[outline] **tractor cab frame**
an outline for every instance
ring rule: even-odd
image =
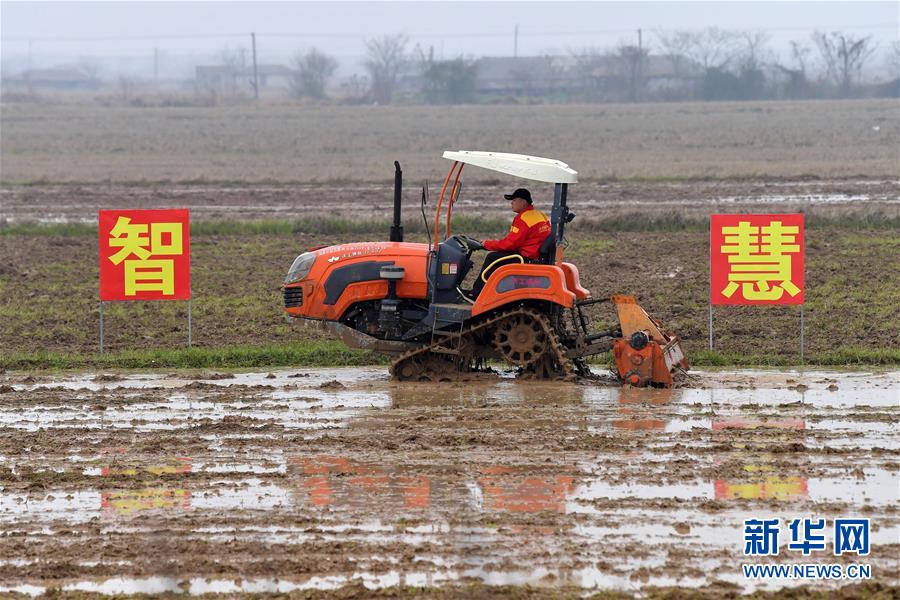
[[[571,264],[562,262],[562,250],[566,225],[576,217],[567,206],[568,184],[577,182],[577,172],[561,161],[518,154],[475,151],[445,151],[442,157],[454,161],[443,183],[436,207],[427,262],[429,313],[418,326],[407,332],[405,339],[415,338],[431,330],[451,327],[471,318],[497,309],[506,304],[529,301],[553,303],[571,309],[576,301],[589,299],[589,292],[580,286],[577,268]],[[530,263],[506,265],[493,272],[473,305],[463,298],[460,287],[466,276],[474,266],[471,257],[474,250],[471,239],[464,235],[454,235],[451,230],[453,210],[461,190],[461,174],[466,164],[529,180],[554,184],[554,198],[551,213],[551,232],[541,248],[540,264]]]

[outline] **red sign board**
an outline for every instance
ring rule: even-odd
[[[710,263],[711,269],[711,304],[718,305],[799,304],[804,304],[804,223],[802,214],[774,214],[760,215],[738,214],[711,215]]]
[[[169,210],[99,210],[99,227],[100,301],[145,300],[190,300],[190,247],[189,210],[185,209]]]

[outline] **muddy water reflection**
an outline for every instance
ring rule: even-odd
[[[739,468],[735,474],[727,478],[717,479],[713,482],[715,500],[767,500],[791,502],[807,499],[809,495],[809,483],[806,477],[786,474],[784,466],[779,467],[776,456],[770,453],[760,452],[749,452],[743,448],[736,448],[732,454],[739,464]],[[804,444],[805,440],[806,423],[803,419],[791,418],[776,420],[764,420],[742,417],[713,419],[712,430],[773,430],[769,438],[782,443]],[[789,468],[794,471],[801,472],[809,465],[804,454],[803,458],[794,459]],[[721,464],[725,461],[718,457],[715,464]]]
[[[492,584],[516,583],[633,589],[648,585],[699,585],[718,578],[753,587],[739,577],[742,519],[761,514],[784,518],[865,514],[880,526],[871,532],[875,570],[887,573],[896,560],[878,548],[897,541],[897,375],[806,374],[797,390],[798,374],[769,374],[765,388],[652,390],[500,380],[438,386],[391,384],[380,368],[251,374],[205,380],[164,376],[97,382],[94,377],[14,385],[13,401],[0,407],[0,429],[18,443],[3,446],[0,527],[17,535],[0,536],[0,555],[15,557],[40,555],[43,562],[0,563],[0,590],[33,593],[50,585],[96,593],[188,590],[192,593],[329,589],[358,581],[369,587],[446,584],[470,577]],[[103,546],[130,548],[127,561],[112,562]],[[89,567],[69,562],[76,546]],[[172,539],[159,552],[157,531]],[[133,578],[134,572],[167,576]]]
[[[396,468],[377,465],[360,465],[347,457],[326,456],[291,458],[291,465],[296,466],[301,484],[301,500],[318,507],[335,507],[339,504],[343,507],[367,507],[375,501],[381,510],[426,508],[430,505],[431,481],[429,476],[422,474],[400,474]]]

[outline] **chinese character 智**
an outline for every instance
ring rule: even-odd
[[[182,223],[165,223],[131,224],[131,218],[120,216],[110,233],[109,246],[122,248],[108,259],[116,266],[124,260],[125,266],[125,296],[134,296],[140,291],[157,291],[169,296],[174,294],[174,265],[172,260],[150,260],[151,256],[182,254]]]
[[[150,210],[146,211],[100,211],[101,300],[186,299],[190,298],[189,267],[189,230],[187,210]]]

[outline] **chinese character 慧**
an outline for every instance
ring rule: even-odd
[[[779,300],[785,291],[792,297],[800,293],[800,289],[793,283],[791,256],[800,252],[800,247],[797,241],[799,226],[786,226],[780,221],[772,221],[769,225],[755,226],[748,221],[741,221],[735,226],[723,226],[724,242],[720,249],[728,258],[729,268],[728,283],[721,293],[728,299],[740,289],[742,297],[748,300]]]

